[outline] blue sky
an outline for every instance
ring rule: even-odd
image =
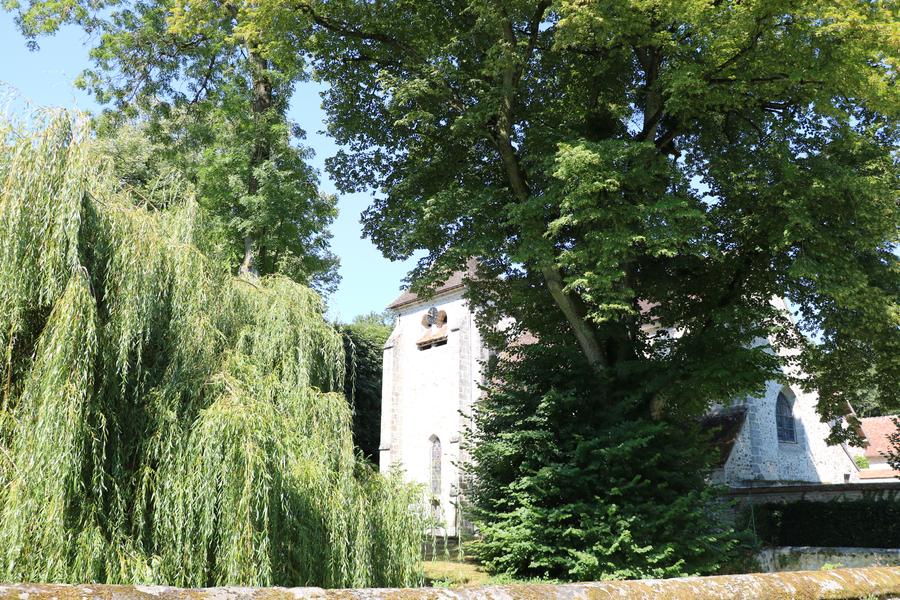
[[[0,81],[12,86],[23,97],[37,106],[65,106],[90,111],[97,110],[97,105],[89,96],[71,85],[76,76],[89,65],[87,39],[81,30],[67,29],[53,37],[40,39],[40,51],[32,52],[26,48],[24,40],[15,28],[12,15],[0,10]],[[360,213],[368,206],[371,196],[364,194],[339,195],[340,214],[332,227],[332,247],[341,260],[342,281],[339,290],[328,299],[330,318],[348,321],[357,315],[382,310],[398,293],[402,281],[414,262],[392,263],[385,259],[370,241],[361,239]],[[321,109],[320,88],[313,84],[304,84],[298,88],[290,107],[289,118],[300,124],[307,133],[306,144],[315,150],[314,166],[320,170],[323,191],[337,193],[324,170],[324,159],[334,153],[337,147],[322,131],[324,114]]]

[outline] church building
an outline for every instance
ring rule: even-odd
[[[429,298],[421,298],[410,292],[403,293],[387,307],[396,313],[395,327],[384,348],[380,456],[380,468],[384,473],[392,468],[401,468],[408,480],[423,485],[431,528],[454,536],[463,523],[460,510],[464,483],[459,466],[468,460],[461,442],[470,424],[471,407],[479,398],[482,377],[481,364],[489,357],[465,298],[464,273],[456,273]],[[829,427],[816,413],[817,395],[771,381],[761,396],[736,399],[727,405],[714,405],[703,424],[715,430],[723,461],[711,478],[732,488],[798,484],[845,483],[860,481],[859,470],[847,446],[826,444]]]

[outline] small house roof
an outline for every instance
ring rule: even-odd
[[[895,416],[882,416],[876,417],[860,418],[860,425],[867,441],[865,452],[865,457],[880,459],[884,454],[888,454],[892,451],[889,436],[897,431],[897,427],[893,420]]]

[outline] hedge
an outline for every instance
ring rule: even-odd
[[[821,502],[803,501],[786,504],[764,504],[745,509],[744,516],[749,527],[755,530],[761,541],[768,545],[779,546],[860,547],[885,548],[900,548],[900,498]]]

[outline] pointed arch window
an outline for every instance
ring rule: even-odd
[[[779,442],[796,442],[796,428],[791,401],[782,390],[778,395],[776,402],[776,417],[777,437]]]
[[[433,434],[430,439],[431,443],[430,479],[430,488],[432,495],[439,496],[441,491],[442,449],[440,439]]]

